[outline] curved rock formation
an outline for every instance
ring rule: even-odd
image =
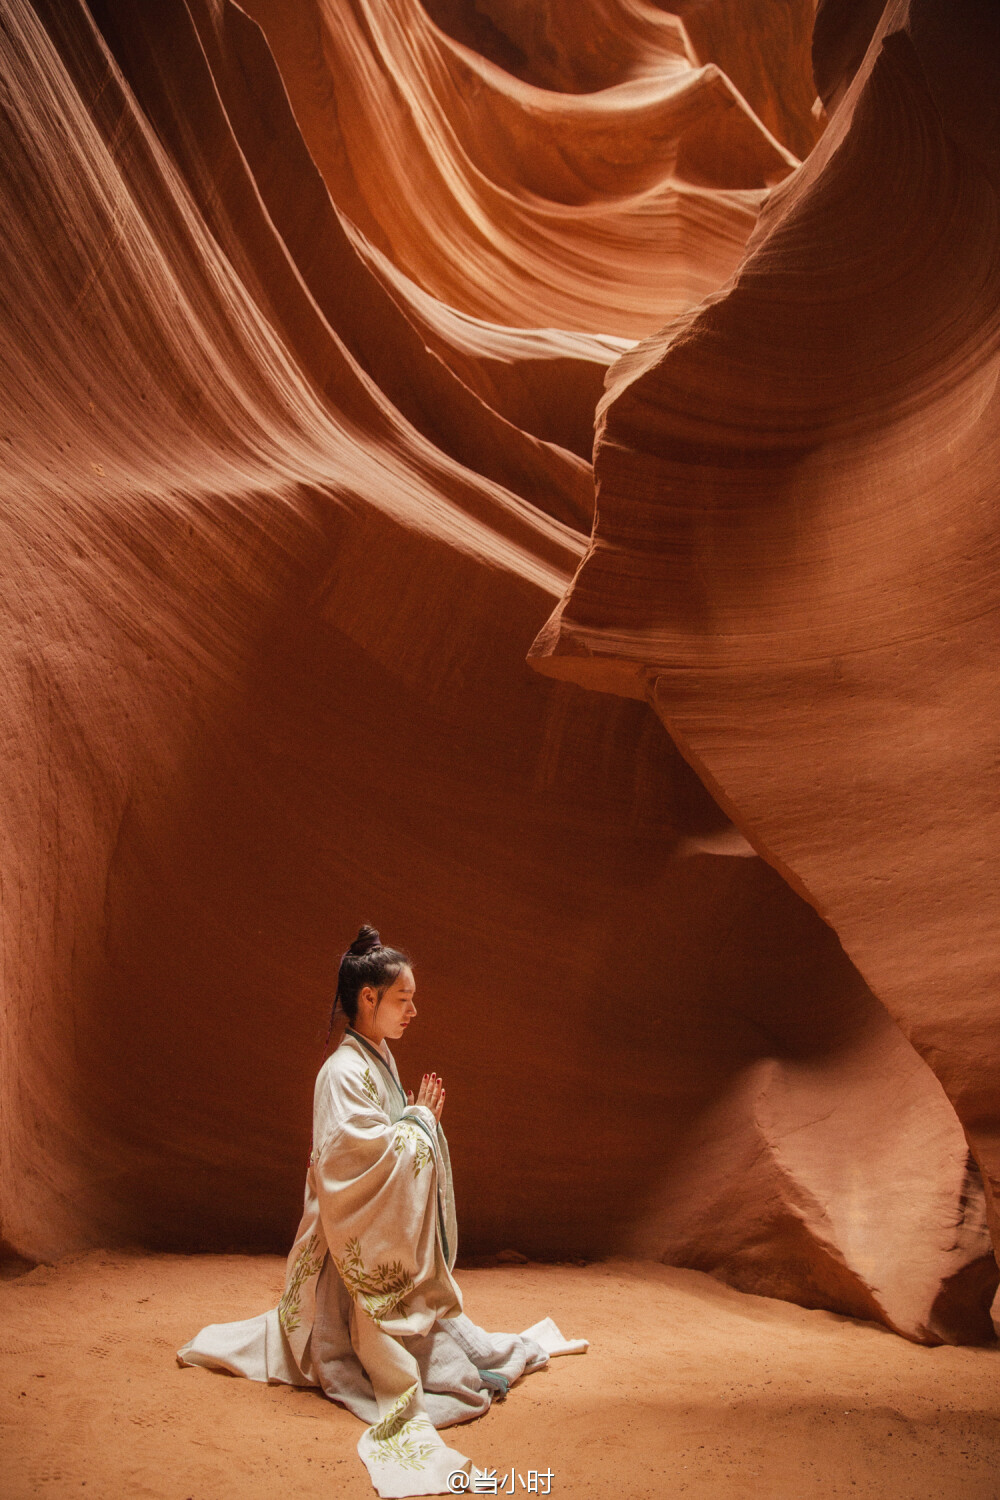
[[[486,56],[508,72],[540,87],[573,93],[594,92],[674,65],[678,56],[718,65],[765,125],[788,148],[804,158],[821,130],[813,109],[815,93],[809,59],[816,0],[776,4],[771,0],[672,0],[670,12],[644,0],[477,0],[471,7],[465,0],[425,0],[425,8],[450,36]]]
[[[553,676],[650,700],[686,757],[752,843],[836,930],[853,961],[938,1078],[957,1112],[980,1170],[998,1244],[1000,1101],[996,1086],[997,1027],[995,660],[997,620],[997,397],[1000,290],[997,104],[992,82],[1000,56],[1000,21],[992,6],[890,3],[851,81],[856,38],[821,69],[834,116],[822,140],[798,174],[774,193],[733,283],[624,357],[610,372],[597,449],[598,515],[587,559],[530,652],[534,667]],[[954,1211],[942,1204],[940,1243],[954,1242]],[[828,12],[818,51],[838,39]],[[984,1286],[997,1277],[980,1247]]]
[[[415,953],[421,1027],[399,1062],[447,1074],[464,1252],[515,1246],[532,1255],[596,1254],[628,1246],[714,1271],[737,1285],[880,1320],[924,1341],[986,1337],[982,1198],[960,1126],[940,1087],[813,909],[744,840],[643,703],[544,678],[524,658],[560,598],[581,599],[595,570],[589,424],[606,364],[627,383],[651,351],[630,341],[721,284],[737,262],[761,201],[794,162],[745,101],[813,121],[800,48],[776,44],[735,88],[715,64],[697,64],[681,22],[651,6],[594,4],[592,39],[618,28],[617,71],[571,93],[529,55],[522,81],[448,36],[411,0],[253,0],[262,26],[231,0],[0,0],[4,117],[4,306],[0,329],[5,394],[0,653],[7,797],[0,858],[4,971],[2,1236],[29,1258],[127,1239],[177,1249],[286,1246],[300,1199],[311,1097],[339,953],[365,918]],[[605,433],[596,550],[609,524],[633,573],[634,622],[660,593],[642,550],[644,453],[620,446],[640,478],[616,513]],[[832,135],[784,195],[793,204],[839,149]],[[760,541],[759,589],[788,567]],[[772,731],[757,712],[728,750]],[[721,651],[706,604],[698,640]],[[758,825],[724,792],[757,847]],[[549,657],[555,675],[584,658]]]
[[[491,321],[633,337],[647,333],[724,282],[739,260],[767,186],[783,178],[798,159],[769,133],[718,66],[697,66],[676,18],[656,14],[651,21],[659,46],[631,76],[587,95],[567,94],[522,82],[438,30],[418,0],[345,0],[331,7],[314,0],[248,0],[247,8],[262,25],[277,59],[300,127],[335,201],[374,245],[426,290],[468,315]]]

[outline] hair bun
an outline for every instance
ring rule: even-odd
[[[363,924],[357,936],[347,951],[357,956],[365,955],[381,945],[378,931],[369,924]]]

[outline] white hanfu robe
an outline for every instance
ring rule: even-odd
[[[304,1211],[288,1261],[284,1290],[277,1307],[248,1321],[207,1326],[177,1353],[182,1364],[220,1368],[256,1380],[318,1386],[369,1424],[357,1447],[380,1497],[448,1494],[448,1475],[462,1469],[472,1482],[478,1474],[467,1457],[443,1443],[437,1429],[477,1417],[521,1375],[544,1366],[552,1355],[585,1351],[587,1340],[565,1340],[550,1317],[517,1334],[487,1333],[463,1314],[461,1292],[453,1276],[458,1237],[450,1160],[445,1134],[429,1107],[407,1103],[392,1054],[384,1041],[379,1048],[349,1025],[341,1043],[320,1070],[315,1087],[312,1150],[306,1182]]]

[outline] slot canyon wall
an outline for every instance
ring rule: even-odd
[[[404,1082],[431,1065],[446,1077],[462,1254],[514,1246],[536,1257],[630,1252],[707,1270],[740,1287],[872,1319],[923,1342],[991,1339],[997,1174],[992,990],[989,630],[995,609],[996,118],[987,83],[993,20],[974,4],[959,28],[940,3],[846,10],[800,3],[618,0],[157,0],[0,0],[4,146],[2,630],[2,1241],[6,1253],[40,1260],[94,1244],[285,1250],[295,1228],[338,956],[364,919],[414,954],[420,1027],[397,1053]]]

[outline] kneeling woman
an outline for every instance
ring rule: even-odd
[[[436,1075],[425,1076],[416,1099],[404,1092],[386,1038],[400,1039],[415,1014],[413,972],[406,954],[381,944],[374,928],[364,926],[341,960],[336,998],[349,1020],[342,1041],[321,1068],[315,1085],[312,1150],[306,1182],[304,1213],[289,1257],[284,1290],[277,1308],[244,1322],[207,1326],[177,1353],[180,1363],[225,1369],[258,1380],[317,1386],[369,1424],[357,1448],[381,1497],[448,1493],[448,1474],[464,1469],[469,1484],[476,1476],[468,1458],[445,1445],[437,1430],[478,1416],[522,1374],[540,1368],[554,1354],[583,1352],[587,1340],[565,1341],[550,1317],[519,1334],[487,1333],[463,1314],[461,1293],[453,1276],[457,1234],[449,1151],[440,1122],[446,1091]]]

